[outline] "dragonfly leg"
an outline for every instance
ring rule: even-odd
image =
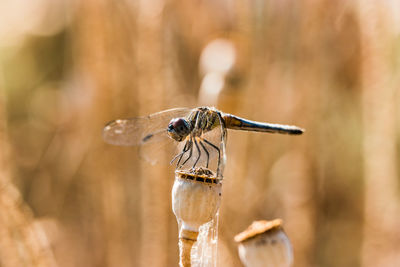
[[[207,161],[206,168],[208,168],[209,164],[209,153],[207,149],[201,139],[200,138],[199,142],[205,152],[207,156]]]
[[[179,168],[185,165],[192,156],[193,148],[193,139],[191,136],[189,143],[190,141],[189,150],[189,154],[187,158],[179,167]]]
[[[218,167],[220,164],[220,149],[216,146],[207,140],[205,139],[202,140],[213,148],[217,150],[218,154]],[[207,153],[208,155],[208,150]]]
[[[201,151],[200,149],[197,141],[195,137],[193,140],[194,140],[194,143],[196,147],[198,152],[198,156],[193,166],[194,169],[200,159],[201,155]]]
[[[170,162],[171,165],[179,156],[179,159],[177,163],[177,167],[178,166],[184,154],[188,151],[189,147],[189,142],[188,140],[185,144],[184,148],[183,148],[182,152],[181,152],[174,157]]]

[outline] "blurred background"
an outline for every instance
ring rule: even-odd
[[[295,267],[319,266],[400,266],[399,137],[400,113],[400,2],[396,0],[377,1],[369,0],[348,1],[342,0],[262,0],[246,1],[224,0],[183,1],[167,0],[74,0],[1,0],[0,5],[0,266],[157,266],[178,266],[178,236],[176,220],[171,209],[171,189],[174,178],[173,166],[155,165],[139,160],[137,147],[113,147],[102,142],[101,129],[112,119],[144,115],[175,107],[215,106],[220,110],[254,120],[299,125],[307,130],[303,136],[291,136],[229,131],[228,135],[226,168],[219,222],[219,251],[218,266],[241,266],[233,238],[254,220],[281,218],[294,247]]]

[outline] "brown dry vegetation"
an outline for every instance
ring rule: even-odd
[[[295,267],[320,266],[400,266],[399,156],[400,6],[396,1],[346,0],[190,1],[158,0],[144,1],[79,0],[73,1],[19,1],[5,0],[0,6],[0,267],[31,266],[176,266],[178,261],[177,224],[171,210],[170,195],[174,174],[171,166],[152,166],[138,158],[137,148],[115,147],[105,144],[101,138],[101,129],[110,119],[143,115],[174,107],[215,103],[197,100],[204,75],[199,66],[200,53],[208,43],[216,38],[226,38],[236,47],[236,62],[225,77],[224,87],[215,105],[221,110],[255,120],[293,124],[306,128],[306,134],[298,137],[229,131],[227,149],[228,153],[219,226],[219,266],[240,266],[233,237],[248,226],[253,220],[282,218],[295,250]]]

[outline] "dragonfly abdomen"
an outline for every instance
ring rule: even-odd
[[[228,129],[241,130],[261,132],[277,133],[286,134],[296,135],[303,134],[304,130],[296,126],[278,124],[258,122],[245,119],[229,114],[223,114],[223,118]]]

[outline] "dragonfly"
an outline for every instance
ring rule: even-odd
[[[205,168],[209,167],[212,156],[218,157],[217,164],[217,176],[222,175],[223,167],[225,163],[225,148],[227,133],[227,129],[260,132],[299,135],[305,131],[301,128],[296,126],[253,121],[223,112],[213,107],[198,107],[196,108],[177,108],[166,110],[146,116],[126,119],[118,119],[110,122],[103,128],[103,138],[105,142],[113,145],[128,146],[144,146],[151,143],[160,144],[171,140],[181,144],[177,154],[173,158],[170,163],[176,162],[176,168],[178,169],[189,164],[193,170],[200,162],[200,158]]]

